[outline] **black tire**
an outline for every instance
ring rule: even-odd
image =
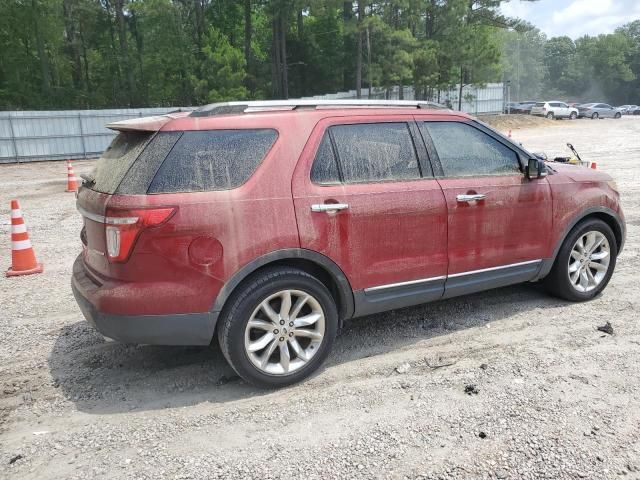
[[[609,282],[615,268],[617,256],[617,245],[614,233],[611,228],[604,221],[594,218],[584,220],[573,228],[564,241],[559,251],[551,271],[543,282],[548,292],[553,295],[570,301],[577,302],[587,301],[592,299],[602,292]],[[569,258],[572,250],[579,237],[590,231],[596,231],[601,233],[606,237],[610,250],[610,256],[608,270],[601,282],[596,288],[588,292],[580,292],[574,287],[569,278]]]
[[[614,118],[616,119],[620,119],[622,115],[620,112],[619,112],[615,114]]]
[[[335,301],[326,286],[314,277],[298,269],[286,267],[272,267],[259,272],[239,287],[228,301],[221,315],[217,332],[220,348],[228,362],[238,375],[248,382],[260,388],[275,388],[287,386],[300,381],[309,376],[320,367],[330,352],[338,329],[338,315]],[[289,374],[270,374],[261,370],[251,362],[245,349],[245,329],[253,312],[263,300],[277,292],[288,289],[299,290],[312,296],[321,306],[325,320],[325,332],[322,341],[313,357],[302,367]]]
[[[554,114],[553,112],[549,112],[548,114],[547,112],[546,118],[549,119],[554,119]]]
[[[591,117],[591,119],[597,119],[599,118],[599,114],[596,112],[594,112]]]
[[[577,114],[575,112],[571,112],[570,116],[570,120],[575,120],[577,118]]]

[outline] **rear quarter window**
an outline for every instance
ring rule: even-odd
[[[153,136],[153,132],[121,132],[115,138],[99,159],[93,174],[94,181],[91,185],[91,189],[100,192],[110,194],[114,193],[129,170]]]
[[[185,131],[175,144],[159,169],[149,188],[148,193],[168,193],[225,190],[236,188],[248,180],[261,162],[277,138],[277,132],[272,129],[248,129],[238,130]]]

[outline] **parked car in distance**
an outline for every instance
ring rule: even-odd
[[[526,101],[524,102],[519,102],[515,108],[513,113],[522,114],[530,114],[532,107],[538,102],[534,101]]]
[[[622,113],[619,109],[615,108],[610,105],[602,103],[586,103],[588,104],[583,104],[578,107],[579,115],[580,118],[602,119],[603,118],[614,118],[618,119],[622,117]]]
[[[636,106],[635,108],[631,109],[629,109],[628,114],[631,115],[640,115],[640,106]]]
[[[624,115],[628,114],[632,114],[633,111],[639,107],[635,105],[623,105],[619,107],[616,108]]]
[[[556,101],[548,101],[546,102],[539,102],[534,105],[531,110],[531,115],[543,116],[550,119],[568,118],[572,120],[576,119],[578,116],[578,110],[570,106],[564,102]]]
[[[516,113],[515,110],[518,105],[518,103],[516,102],[509,102],[505,104],[503,113],[507,114],[511,114]]]
[[[625,238],[625,223],[615,182],[604,172],[571,165],[546,163],[508,138],[464,113],[438,109],[417,101],[288,101],[212,103],[193,111],[115,122],[108,126],[119,133],[78,190],[77,207],[83,218],[82,249],[73,266],[72,289],[83,315],[102,335],[125,343],[173,345],[209,345],[216,342],[233,369],[248,382],[270,388],[288,385],[306,378],[323,363],[344,320],[522,282],[542,280],[552,294],[571,301],[587,301],[599,295],[609,282]]]

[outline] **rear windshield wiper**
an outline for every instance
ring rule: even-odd
[[[82,183],[88,187],[94,184],[95,182],[95,178],[90,174],[81,173],[80,176],[84,181],[85,182]]]

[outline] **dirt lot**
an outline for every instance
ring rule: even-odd
[[[9,266],[9,199],[19,197],[38,257],[46,264],[43,275],[0,280],[0,478],[40,479],[109,478],[459,478],[640,478],[640,344],[638,279],[640,249],[640,121],[636,119],[560,122],[545,128],[514,130],[514,138],[532,150],[565,155],[564,142],[571,141],[586,160],[594,161],[618,180],[628,221],[628,240],[609,288],[598,298],[586,304],[570,304],[547,296],[537,285],[522,285],[353,321],[345,327],[326,366],[308,382],[277,392],[259,391],[237,380],[216,349],[119,345],[106,342],[84,322],[69,289],[71,264],[79,248],[80,218],[74,208],[74,195],[65,193],[65,164],[57,162],[0,167],[0,261]],[[616,333],[611,337],[595,329],[610,320]],[[90,170],[90,162],[77,162],[79,172]],[[463,392],[468,384],[476,385],[477,395]]]

